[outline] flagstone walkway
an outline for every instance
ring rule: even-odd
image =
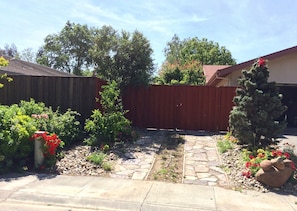
[[[185,135],[184,157],[184,176],[183,183],[188,183],[193,184],[215,186],[228,186],[228,180],[226,175],[224,171],[220,167],[221,163],[220,158],[218,154],[216,146],[216,142],[214,138],[206,134],[201,133],[196,135]]]
[[[181,135],[185,139],[184,150],[184,156],[183,183],[192,184],[212,186],[228,186],[228,180],[226,175],[220,167],[221,163],[216,147],[216,141],[210,134],[204,133],[196,132],[192,134]],[[113,173],[109,176],[113,177],[130,179],[145,180],[147,177],[154,162],[155,156],[161,146],[162,138],[160,135],[144,136],[137,140],[135,144],[126,149],[124,156],[117,161]]]

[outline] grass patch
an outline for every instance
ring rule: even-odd
[[[158,152],[153,166],[149,174],[148,179],[161,181],[172,182],[176,183],[182,181],[183,169],[183,159],[184,143],[185,141],[181,135],[174,133],[170,133],[165,134],[164,138],[161,145],[159,152]]]
[[[228,140],[219,140],[217,143],[218,150],[220,153],[224,153],[224,152],[228,151],[228,150],[233,148],[233,143],[232,143]]]
[[[102,165],[105,158],[106,158],[106,154],[105,154],[102,152],[95,152],[93,153],[87,157],[87,160],[95,164],[100,166]]]
[[[101,152],[93,152],[92,154],[87,157],[87,160],[101,167],[106,171],[111,171],[112,169],[112,165],[109,163],[105,161],[105,160],[107,156],[105,153]]]
[[[107,171],[111,171],[112,169],[112,165],[111,164],[107,162],[103,162],[103,164],[101,165],[104,170]]]

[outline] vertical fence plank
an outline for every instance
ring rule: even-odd
[[[51,106],[55,111],[59,106],[61,111],[65,111],[69,108],[76,111],[81,114],[82,117],[79,119],[83,122],[85,118],[88,118],[94,108],[96,108],[95,101],[95,91],[97,88],[97,82],[95,78],[87,77],[55,77],[35,76],[31,76],[13,75],[13,82],[9,83],[5,83],[4,88],[0,89],[0,103],[4,105],[9,105],[20,102],[20,100],[28,100],[31,98],[35,99],[36,102],[44,102],[47,107]],[[99,80],[102,85],[104,80]]]
[[[175,86],[153,85],[148,87],[136,87],[138,88],[129,87],[125,93],[123,102],[125,109],[129,110],[127,117],[132,121],[134,126],[143,127],[153,127],[161,129],[177,128],[191,130],[205,130],[210,131],[227,130],[228,126],[228,119],[229,113],[232,108],[232,100],[234,96],[235,87],[222,87],[190,86]]]
[[[223,130],[227,130],[229,113],[233,105],[232,100],[235,95],[235,87],[224,87],[188,86],[179,86],[152,85],[145,87],[128,87],[124,92],[122,97],[124,109],[129,111],[125,116],[131,120],[134,126],[139,127],[151,127],[168,129],[175,128],[193,130],[207,130],[212,131]],[[39,102],[43,102],[48,106],[52,106],[55,110],[59,105],[62,111],[64,111],[69,108],[78,112],[82,115],[81,120],[89,117],[93,109],[97,108],[101,109],[100,104],[95,101],[95,97],[100,98],[99,93],[106,82],[100,79],[93,77],[55,77],[33,76],[13,76],[14,81],[10,83],[5,83],[4,88],[0,89],[0,103],[9,105],[17,103],[21,100],[28,100],[32,98]]]

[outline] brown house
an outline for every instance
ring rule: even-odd
[[[0,67],[0,74],[4,74],[5,73],[10,76],[17,75],[21,75],[40,76],[50,76],[69,77],[76,77],[75,75],[60,71],[54,69],[49,67],[33,63],[28,62],[18,59],[15,58],[3,57],[9,61],[9,65],[5,67]]]

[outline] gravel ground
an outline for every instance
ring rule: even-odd
[[[222,154],[220,154],[223,164],[222,168],[226,171],[229,181],[234,188],[235,190],[242,191],[246,189],[251,190],[255,190],[261,192],[270,192],[268,191],[278,192],[286,194],[291,194],[297,196],[297,181],[289,181],[286,183],[280,188],[272,188],[265,185],[259,182],[252,177],[251,178],[247,178],[244,176],[242,176],[242,173],[245,169],[245,164],[241,162],[240,163],[241,157],[241,152],[240,147],[236,145],[234,149],[228,151]]]
[[[251,190],[256,190],[260,192],[268,192],[270,191],[283,193],[287,194],[291,194],[297,196],[297,181],[288,182],[280,188],[271,188],[255,180],[253,177],[249,178],[242,176],[242,173],[245,169],[244,163],[241,162],[241,154],[240,147],[236,146],[235,148],[224,153],[220,154],[223,165],[221,167],[226,171],[229,181],[234,189],[238,191]],[[103,176],[108,176],[108,173],[103,170],[100,166],[94,164],[87,161],[86,158],[91,152],[89,146],[78,145],[70,149],[64,151],[64,158],[56,162],[56,168],[54,173],[65,175],[80,175]],[[112,149],[110,153],[106,159],[106,161],[112,164],[117,160],[120,149]],[[214,136],[218,140],[219,136]]]

